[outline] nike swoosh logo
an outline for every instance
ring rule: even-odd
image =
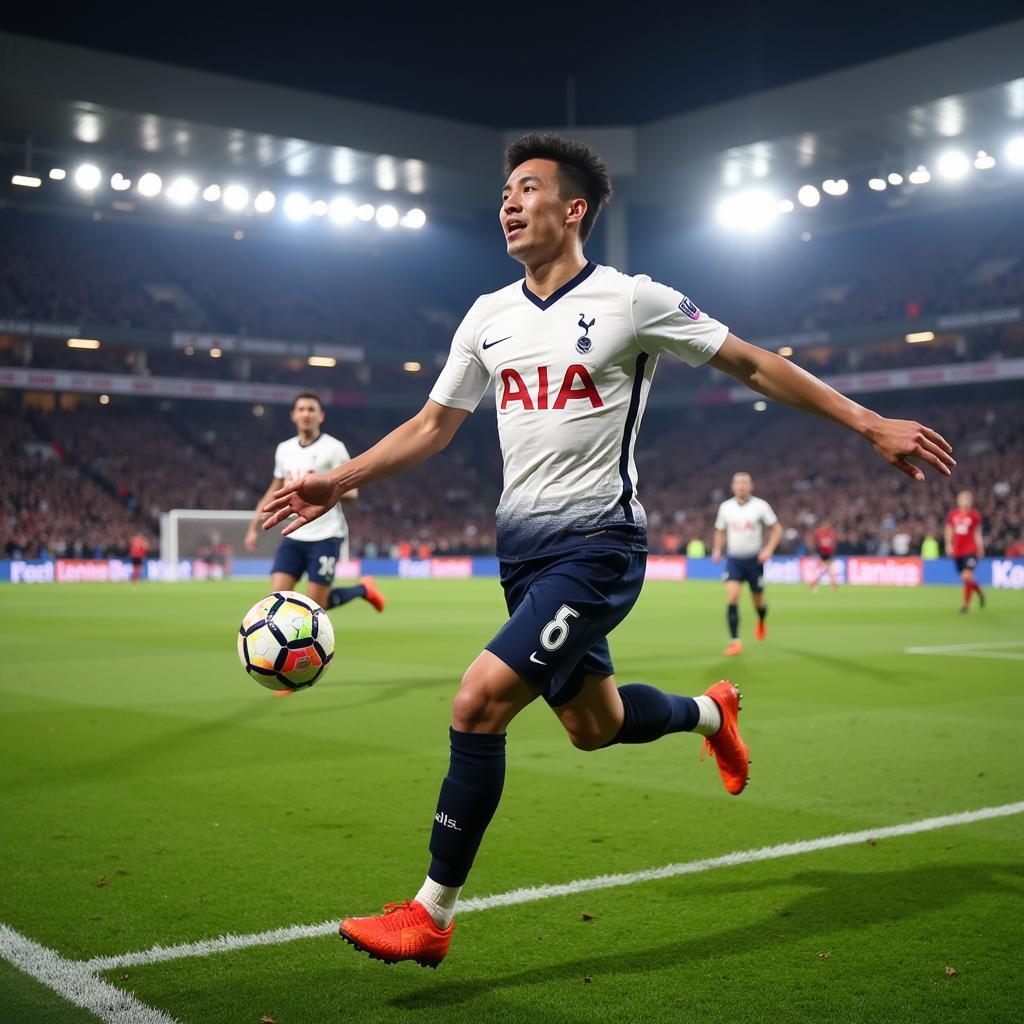
[[[486,350],[506,340],[508,340],[513,336],[506,336],[492,342],[484,341],[482,345],[482,350]]]
[[[536,651],[531,653],[530,660],[532,662],[544,666],[548,664],[541,660],[536,657]]]

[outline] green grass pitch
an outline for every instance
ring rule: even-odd
[[[279,700],[246,677],[236,660],[234,635],[241,615],[266,588],[258,582],[0,588],[0,855],[0,922],[72,960],[365,913],[415,893],[427,865],[426,848],[437,789],[446,767],[449,702],[464,668],[504,618],[497,581],[381,581],[390,607],[380,616],[361,601],[332,613],[338,637],[337,660],[313,690]],[[1021,1019],[1024,924],[1024,814],[467,915],[458,920],[451,955],[437,972],[372,962],[332,936],[108,971],[103,979],[187,1024],[362,1022],[884,1022],[1009,1021]],[[510,729],[506,792],[464,895],[477,896],[657,866],[1024,801],[1024,594],[991,592],[987,610],[960,617],[958,589],[770,589],[769,640],[754,644],[749,604],[742,605],[745,655],[726,660],[722,587],[708,583],[651,583],[611,643],[620,678],[691,694],[728,675],[745,689],[742,726],[754,759],[751,786],[740,798],[729,797],[691,735],[588,754],[575,751],[541,701],[525,711]],[[0,1019],[5,1023],[97,1020],[0,959]],[[977,644],[970,656],[904,654],[905,647]]]

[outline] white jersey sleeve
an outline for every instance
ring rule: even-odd
[[[771,505],[762,499],[761,502],[761,519],[764,525],[770,527],[778,522],[778,518]]]
[[[275,449],[275,453],[273,479],[285,479],[287,472],[287,468],[285,464],[285,452],[283,444],[279,444]]]
[[[447,361],[429,395],[430,399],[441,405],[473,412],[486,392],[490,382],[490,374],[480,358],[473,305],[455,333]]]
[[[632,302],[633,329],[638,343],[644,350],[654,354],[661,352],[673,353],[689,365],[696,367],[704,364],[717,353],[728,333],[728,327],[699,310],[690,299],[677,290],[653,281],[648,277],[641,275],[637,279]]]
[[[725,501],[719,505],[714,526],[714,530],[725,530],[727,527],[727,522],[725,514],[726,505]]]

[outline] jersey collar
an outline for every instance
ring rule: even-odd
[[[325,436],[322,430],[313,440],[307,443],[303,443],[299,434],[297,437],[298,444],[301,449],[305,449],[311,447],[316,444],[319,440]]]
[[[542,299],[529,290],[524,279],[522,285],[523,295],[542,311],[546,310],[561,298],[586,280],[597,268],[596,264],[588,261],[585,267],[573,278],[554,292],[546,299]]]

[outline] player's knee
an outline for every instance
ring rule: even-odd
[[[464,676],[460,688],[453,701],[452,714],[453,727],[458,731],[468,732],[488,724],[493,710],[488,688],[470,668]]]
[[[564,728],[573,747],[579,750],[588,752],[598,750],[605,746],[613,737],[605,734],[606,730],[601,728],[600,723],[571,716],[562,716],[561,721]]]

